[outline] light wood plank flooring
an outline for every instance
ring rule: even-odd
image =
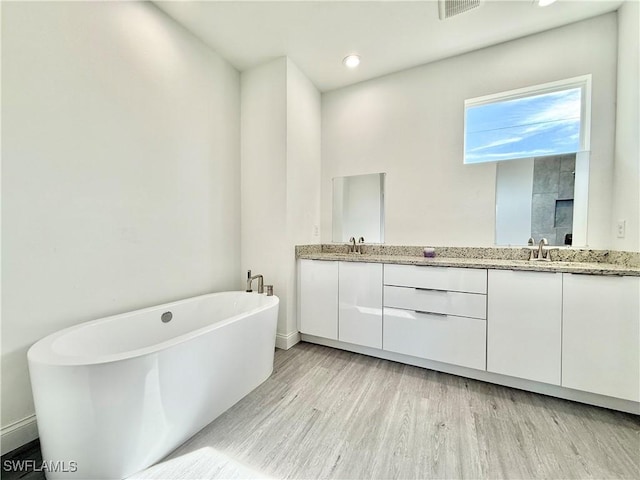
[[[446,478],[456,479],[507,478],[583,479],[640,478],[640,417],[562,400],[306,343],[300,343],[288,351],[276,350],[274,374],[262,385],[160,463],[134,476],[138,479],[253,478],[258,477],[320,479],[406,479]]]

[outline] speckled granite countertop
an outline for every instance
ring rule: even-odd
[[[296,247],[296,258],[333,261],[346,261],[451,267],[478,268],[575,273],[599,275],[611,275],[640,276],[640,253],[602,250],[572,249],[564,249],[552,250],[551,254],[553,261],[528,261],[529,249],[515,247],[511,248],[436,247],[436,258],[425,258],[422,253],[424,247],[377,245],[364,245],[362,254],[347,253],[347,246],[343,244],[330,244],[328,245],[305,245]]]

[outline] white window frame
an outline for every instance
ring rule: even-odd
[[[464,165],[472,165],[488,163],[493,163],[506,160],[495,160],[479,162],[467,163],[466,158],[467,128],[467,108],[518,99],[548,93],[577,88],[581,88],[581,107],[579,152],[590,151],[591,113],[591,93],[592,75],[588,74],[571,78],[522,88],[464,100],[463,159]]]

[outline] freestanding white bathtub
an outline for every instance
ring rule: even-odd
[[[48,468],[47,479],[121,479],[155,463],[229,408],[268,378],[272,374],[279,297],[240,292],[225,292],[206,295],[84,323],[55,333],[34,344],[27,352],[43,458]]]

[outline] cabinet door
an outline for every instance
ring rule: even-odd
[[[556,385],[560,385],[561,375],[562,299],[562,274],[558,273],[493,270],[488,271],[487,354],[487,371]]]
[[[562,386],[634,401],[640,401],[640,277],[616,277],[564,274],[562,378]]]
[[[300,263],[300,290],[299,294],[300,300],[300,329],[301,333],[337,340],[338,336],[338,262],[311,260],[302,259]]]
[[[351,262],[339,262],[339,333],[338,337],[340,341],[376,348],[382,348],[382,264]]]

